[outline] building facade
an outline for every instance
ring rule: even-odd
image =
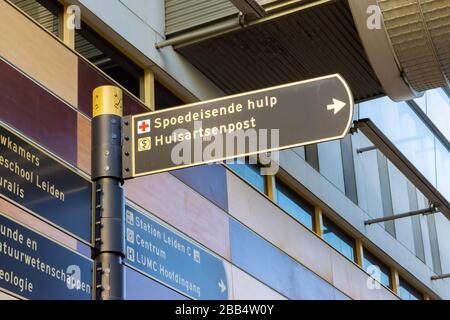
[[[184,104],[340,72],[349,83],[355,98],[356,111],[353,120],[370,119],[409,164],[408,172],[361,130],[352,130],[345,139],[281,151],[275,161],[279,168],[277,174],[263,175],[260,164],[241,161],[195,167],[128,180],[124,185],[128,212],[147,217],[139,224],[153,241],[140,242],[149,255],[139,261],[136,246],[125,267],[126,299],[361,299],[450,299],[450,280],[442,276],[450,273],[450,227],[445,201],[438,203],[422,190],[424,184],[436,196],[450,202],[450,130],[448,124],[450,118],[448,0],[424,0],[432,50],[402,39],[402,26],[411,34],[415,23],[406,20],[417,1],[412,0],[401,9],[396,0],[379,1],[381,29],[360,26],[371,18],[376,27],[378,11],[369,11],[371,1],[332,1],[257,1],[127,0],[77,0],[58,1],[24,0],[0,0],[0,119],[2,128],[12,135],[23,138],[86,180],[90,179],[92,91],[100,85],[116,85],[124,90],[124,113],[128,115],[164,109]],[[7,192],[2,181],[1,216],[37,233],[88,259],[92,255],[90,241],[40,213],[26,197],[14,200]],[[8,272],[6,261],[0,277],[0,299],[30,298],[5,276]],[[191,264],[178,256],[186,253],[191,246],[203,257],[201,273],[191,270]],[[368,220],[426,209],[435,204],[437,211],[367,225]],[[389,55],[384,49],[380,34],[389,38]],[[156,268],[147,258],[162,259]],[[1,178],[15,180],[13,170]],[[58,208],[47,209],[55,215],[61,214]],[[0,261],[10,259],[4,251]]]

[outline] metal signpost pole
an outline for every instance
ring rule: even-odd
[[[92,147],[92,178],[95,183],[95,222],[93,228],[95,243],[95,252],[93,256],[96,270],[95,277],[96,287],[95,296],[96,300],[124,300],[124,269],[123,260],[125,256],[123,238],[124,229],[123,220],[125,208],[122,173],[121,139],[123,107],[122,102],[122,90],[112,86],[103,86],[95,89],[93,93]]]

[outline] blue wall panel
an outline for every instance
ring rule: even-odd
[[[129,300],[188,300],[188,298],[157,282],[137,272],[132,269],[126,267],[126,299]]]
[[[232,218],[230,224],[231,250],[232,260],[234,264],[261,281],[291,299],[311,299],[330,300],[338,298],[345,298],[341,296],[337,297],[335,293],[336,289],[327,282],[303,266],[274,246]]]
[[[171,172],[173,175],[209,200],[214,203],[219,207],[228,212],[227,184],[226,175],[226,168],[221,165],[213,164],[211,165],[206,165],[177,170]]]

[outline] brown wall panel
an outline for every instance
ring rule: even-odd
[[[3,0],[0,0],[0,55],[34,79],[74,106],[77,107],[77,56],[63,45],[52,37],[45,31],[26,18],[18,11]]]
[[[89,174],[90,174],[91,170],[91,124],[90,120],[78,113],[77,120],[77,166],[82,170]]]
[[[90,117],[92,116],[92,92],[96,87],[104,85],[114,85],[113,81],[112,81],[88,63],[83,58],[79,58],[78,69],[78,104],[80,110]],[[145,106],[127,93],[125,91],[124,96],[124,115],[136,114],[150,111]]]
[[[34,216],[16,206],[10,203],[5,200],[0,198],[0,212],[5,215],[10,217],[23,224],[28,226],[42,234],[46,235],[59,242],[64,244],[73,250],[77,250],[77,240],[37,218]]]
[[[128,93],[124,93],[123,101],[124,107],[124,115],[131,115],[143,113],[151,111],[142,103]]]
[[[95,88],[99,86],[106,85],[112,85],[113,82],[103,75],[81,58],[78,57],[78,106],[81,111],[90,117],[92,117],[92,93]]]
[[[64,159],[71,164],[75,164],[77,159],[77,113],[60,100],[55,97],[45,90],[37,85],[31,80],[3,61],[0,60],[0,86],[1,90],[0,101],[0,119]]]
[[[129,180],[125,184],[125,190],[128,198],[157,216],[168,223],[172,225],[225,258],[230,259],[230,247],[228,217],[226,213],[168,173],[165,173]]]

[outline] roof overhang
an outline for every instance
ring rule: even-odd
[[[210,37],[194,39],[176,46],[176,50],[208,77],[227,94],[243,92],[336,73],[342,74],[350,86],[357,102],[384,95],[384,91],[369,62],[361,42],[347,1],[309,1],[300,6],[296,6],[269,15],[252,23],[237,25],[234,30]]]
[[[423,1],[413,0],[406,2],[402,0],[294,0],[286,1],[264,0],[215,0],[206,8],[195,6],[191,1],[168,0],[168,24],[167,39],[156,44],[157,49],[171,45],[227,94],[242,92],[337,73],[341,74],[349,83],[357,102],[374,98],[386,94],[395,101],[410,100],[421,95],[424,90],[449,85],[448,49],[450,44],[449,14],[450,0]]]

